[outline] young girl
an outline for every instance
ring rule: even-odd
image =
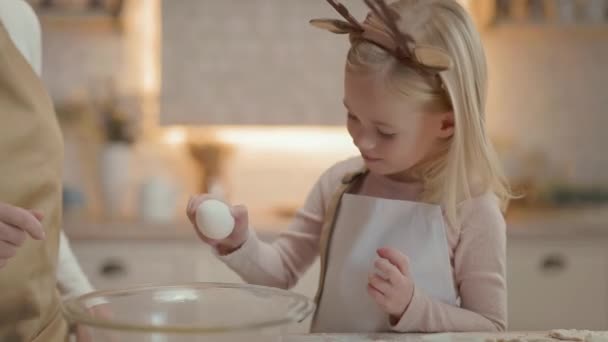
[[[313,25],[349,35],[351,47],[346,60],[344,104],[348,113],[347,128],[362,156],[337,163],[321,176],[288,230],[271,244],[260,241],[248,227],[247,210],[242,206],[231,207],[236,224],[232,235],[221,241],[208,239],[200,234],[201,239],[215,248],[219,257],[249,283],[290,289],[320,253],[321,270],[313,332],[383,332],[503,331],[506,327],[506,285],[505,274],[506,244],[505,223],[500,209],[511,196],[485,131],[486,65],[480,38],[468,13],[455,0],[400,0],[389,6],[382,1],[365,1],[372,10],[364,22],[358,22],[338,1],[328,1],[346,20],[312,20]],[[186,213],[195,226],[195,210],[209,195],[200,195],[191,199]]]

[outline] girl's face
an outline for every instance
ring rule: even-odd
[[[347,69],[345,75],[345,88],[344,103],[348,113],[347,127],[355,145],[359,150],[365,162],[367,168],[372,172],[391,177],[398,180],[409,180],[408,171],[413,167],[434,157],[439,151],[441,142],[453,135],[453,116],[452,112],[444,113],[424,113],[403,95],[387,87],[377,73],[364,73],[352,72]]]

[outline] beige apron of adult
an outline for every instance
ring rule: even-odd
[[[313,332],[331,333],[389,331],[388,317],[366,292],[368,275],[373,269],[373,261],[377,258],[376,251],[379,247],[388,246],[395,248],[410,258],[410,271],[417,287],[435,299],[458,307],[459,302],[455,288],[443,215],[440,206],[426,203],[378,198],[349,193],[364,178],[368,171],[363,170],[345,176],[328,209],[327,218],[322,230],[320,246],[321,254],[321,272],[317,302],[317,309],[312,327]]]
[[[51,99],[40,79],[13,43],[5,27],[0,23],[0,176],[0,200],[19,207],[38,210],[44,214],[43,225],[46,235],[45,241],[37,241],[30,238],[19,248],[16,256],[10,259],[5,267],[0,270],[0,341],[62,342],[67,340],[67,325],[60,311],[60,297],[56,284],[56,268],[62,208],[62,192],[63,142]]]

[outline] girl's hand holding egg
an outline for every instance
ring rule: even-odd
[[[249,236],[248,223],[248,215],[246,207],[241,205],[231,206],[207,194],[193,196],[189,202],[187,208],[187,215],[189,219],[194,226],[197,234],[202,241],[212,246],[221,254],[229,254],[242,246]]]

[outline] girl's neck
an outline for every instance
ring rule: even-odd
[[[397,173],[386,175],[387,178],[394,181],[404,183],[418,183],[423,181],[423,179],[420,173],[415,171],[414,168],[410,168],[410,169],[402,171]]]
[[[440,142],[434,151],[410,168],[387,176],[388,178],[399,182],[412,183],[423,182],[428,175],[430,170],[434,169],[437,165],[443,162],[447,156],[449,146],[449,142]]]

